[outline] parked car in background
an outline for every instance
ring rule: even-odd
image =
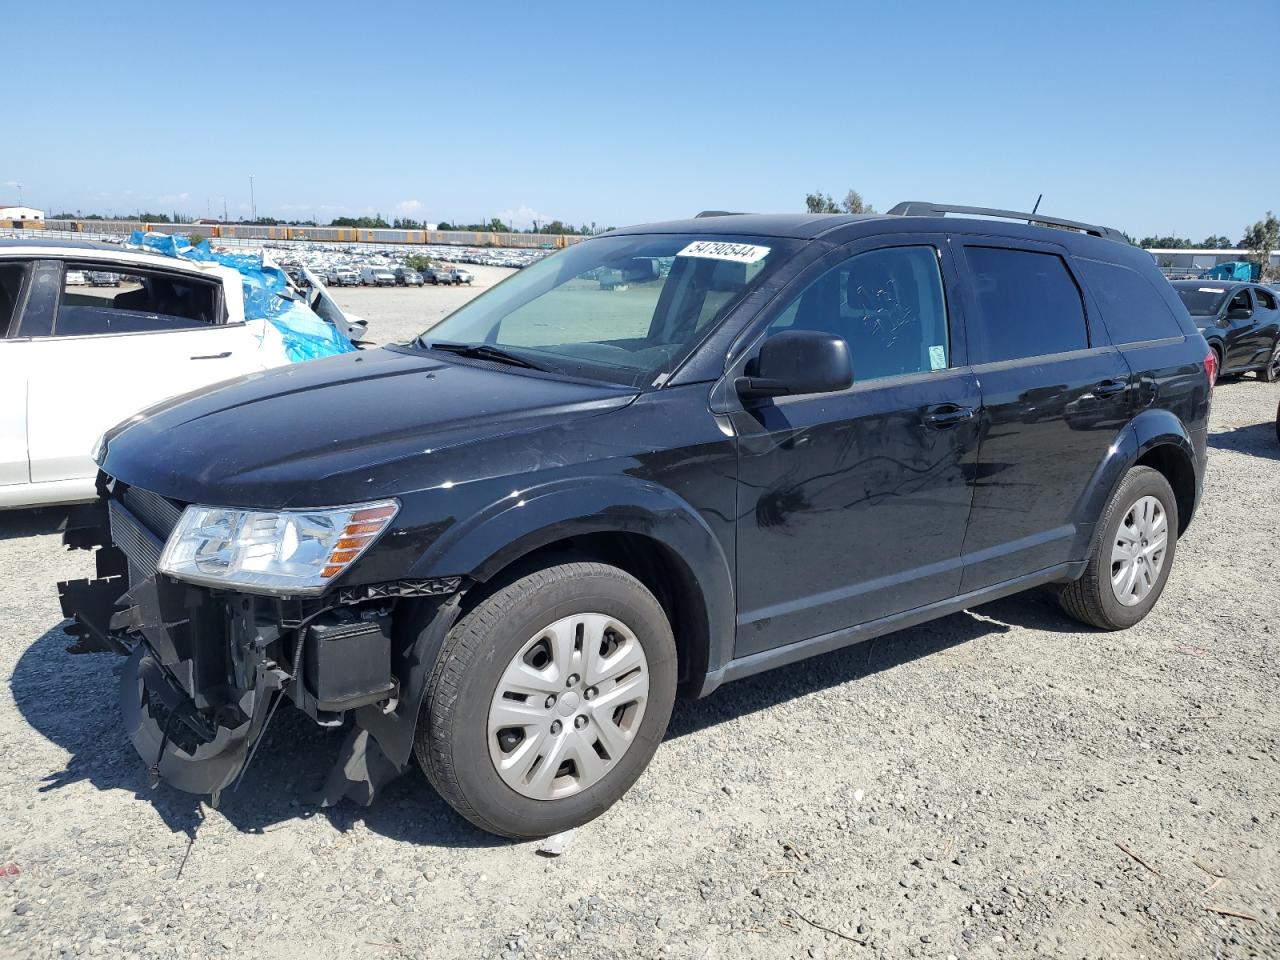
[[[360,281],[362,285],[389,286],[396,286],[396,277],[388,267],[363,267],[360,272]]]
[[[454,283],[461,285],[462,284],[470,285],[473,281],[473,274],[464,268],[456,267],[450,271],[453,277]]]
[[[338,286],[355,286],[361,284],[361,278],[360,273],[353,268],[347,267],[337,267],[331,269],[328,277],[328,281],[331,285]]]
[[[1268,287],[1252,283],[1191,280],[1181,280],[1171,283],[1217,357],[1219,376],[1254,371],[1266,382],[1280,381],[1280,293]]]
[[[120,284],[120,274],[110,271],[89,271],[87,275],[89,284],[96,287],[118,287]]]
[[[397,285],[412,286],[421,286],[425,283],[422,276],[417,270],[407,267],[401,266],[396,268],[393,272]]]
[[[450,268],[444,266],[436,265],[429,268],[425,274],[425,279],[433,285],[441,285],[439,284],[451,285],[456,282],[455,278]]]
[[[371,797],[415,755],[443,799],[482,829],[518,838],[551,835],[601,815],[636,781],[663,739],[677,691],[705,696],[721,684],[1039,586],[1054,585],[1069,616],[1108,631],[1140,622],[1159,599],[1202,490],[1214,355],[1150,257],[1111,229],[1004,211],[905,203],[887,215],[713,216],[615,231],[559,251],[464,305],[415,341],[243,380],[175,400],[109,433],[99,456],[107,505],[95,528],[68,532],[71,544],[104,544],[97,580],[63,603],[84,642],[129,654],[121,682],[123,716],[140,757],[161,778],[186,791],[216,794],[238,777],[273,704],[285,699],[319,724],[349,728],[325,798]],[[633,276],[625,296],[599,287],[602,267]],[[108,625],[97,614],[117,600],[127,608]]]
[[[96,496],[92,447],[103,431],[157,401],[220,381],[290,362],[280,332],[267,321],[244,319],[242,277],[234,270],[87,241],[0,239],[0,509],[89,500]],[[112,277],[117,285],[101,290],[75,282],[82,276]]]

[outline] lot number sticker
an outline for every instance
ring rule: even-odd
[[[683,257],[694,257],[727,261],[748,264],[759,262],[769,254],[771,248],[748,244],[717,241],[694,241],[684,248],[676,255]]]

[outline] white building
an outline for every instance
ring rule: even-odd
[[[45,218],[44,211],[24,206],[0,206],[0,223],[7,222],[15,224],[23,222],[43,222]]]
[[[1158,249],[1150,248],[1146,251],[1151,254],[1158,265],[1167,271],[1192,271],[1208,269],[1223,263],[1248,259],[1252,255],[1250,250],[1242,249]],[[1269,259],[1273,267],[1280,266],[1280,250],[1272,250]]]

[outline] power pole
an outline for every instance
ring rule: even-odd
[[[251,196],[251,221],[255,223],[257,222],[256,211],[256,202],[254,192],[254,175],[250,174],[249,177],[249,181]]]

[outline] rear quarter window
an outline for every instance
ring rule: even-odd
[[[1114,344],[1119,345],[1171,338],[1182,338],[1184,334],[1178,319],[1150,280],[1129,267],[1101,261],[1077,258],[1077,264],[1102,313],[1103,320]]]

